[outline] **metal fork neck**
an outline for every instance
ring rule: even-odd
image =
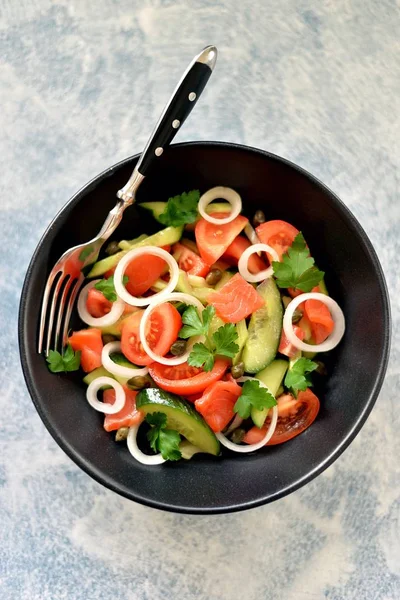
[[[135,201],[135,197],[137,190],[144,179],[144,175],[140,173],[136,166],[133,171],[131,176],[125,186],[117,192],[117,197],[121,199],[127,206],[131,205]]]

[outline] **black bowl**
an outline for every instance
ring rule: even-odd
[[[114,205],[116,192],[128,178],[137,158],[129,158],[99,175],[74,196],[55,218],[39,243],[28,269],[22,293],[19,320],[19,339],[22,365],[27,385],[36,408],[49,431],[62,448],[79,466],[100,483],[128,498],[156,508],[189,513],[218,513],[246,509],[275,500],[299,488],[327,468],[343,451],[360,430],[374,404],[382,384],[388,359],[390,335],[390,311],[387,291],[381,267],[370,241],[353,215],[333,193],[307,172],[277,156],[247,147],[220,143],[189,143],[171,146],[139,190],[138,201],[166,199],[185,190],[198,188],[203,191],[218,184],[233,187],[241,194],[247,216],[251,216],[256,209],[264,209],[268,219],[286,219],[303,232],[319,267],[326,272],[326,283],[331,294],[340,304],[346,317],[347,331],[340,345],[327,356],[329,376],[317,391],[322,399],[322,408],[316,421],[306,432],[289,442],[247,455],[225,453],[221,458],[198,456],[191,460],[154,467],[143,466],[132,459],[125,446],[116,443],[102,427],[102,416],[94,411],[85,400],[85,387],[78,374],[55,376],[48,371],[43,357],[36,352],[40,303],[47,275],[58,257],[69,247],[88,240],[97,233],[109,209]],[[114,239],[130,238],[157,229],[153,221],[134,206],[128,209]]]

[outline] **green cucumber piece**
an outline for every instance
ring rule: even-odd
[[[83,381],[87,386],[91,383],[96,379],[100,377],[106,376],[114,379],[116,378],[103,367],[101,366],[86,374],[84,378],[83,377]],[[106,389],[110,389],[111,386],[104,386],[101,388],[102,390]]]
[[[213,335],[218,329],[224,325],[225,325],[225,322],[217,315],[215,313],[211,320],[208,331],[207,338],[209,345],[214,348],[215,346],[213,339]]]
[[[266,385],[271,393],[275,396],[277,395],[289,365],[288,361],[279,359],[276,359],[256,375],[256,378]],[[262,427],[264,423],[269,410],[270,409],[263,409],[259,410],[255,408],[252,408],[251,417],[255,425],[260,428]]]
[[[236,341],[239,347],[239,351],[238,352],[233,359],[232,363],[235,365],[241,360],[242,352],[243,349],[248,337],[248,332],[245,318],[236,324],[236,330],[238,335],[238,339]]]
[[[121,258],[130,250],[146,246],[159,246],[171,245],[177,242],[182,237],[183,227],[180,227],[168,227],[138,242],[134,240],[127,242],[132,245],[127,249],[105,258],[95,263],[87,276],[89,278],[97,277],[103,274],[117,265]]]
[[[122,327],[123,322],[131,316],[131,314],[126,314],[122,316],[113,324],[112,325],[99,327],[103,335],[108,334],[113,336],[119,338],[121,337],[121,333]]]
[[[120,366],[126,367],[134,369],[140,367],[138,367],[129,361],[122,353],[118,352],[110,353],[110,357],[112,361],[116,364]]]
[[[323,278],[318,285],[320,290],[320,293],[324,294],[328,296],[330,296],[329,295],[325,282],[324,278]]]
[[[276,355],[278,348],[282,329],[283,311],[281,296],[274,280],[270,278],[262,282],[257,288],[258,293],[262,296],[265,301],[265,306],[255,311],[251,317],[248,332],[248,338],[243,349],[242,358],[247,373],[257,373],[262,369],[272,362]]]
[[[136,407],[146,414],[151,414],[155,412],[160,412],[166,415],[167,419],[167,428],[175,430],[183,436],[192,444],[204,452],[217,456],[220,450],[219,443],[215,435],[199,413],[196,412],[192,405],[175,395],[156,388],[148,388],[140,391],[136,397]]]
[[[147,234],[142,234],[133,240],[129,241],[125,240],[121,240],[118,245],[119,246],[121,250],[130,250],[133,244],[139,243],[149,237]]]
[[[195,446],[185,439],[180,442],[179,447],[180,452],[181,450],[182,458],[186,460],[189,460],[196,454],[204,452],[199,448]]]

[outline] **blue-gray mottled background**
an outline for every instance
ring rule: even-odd
[[[400,9],[395,0],[64,0],[0,0],[1,151],[1,278],[0,508],[0,595],[2,599],[133,600],[227,600],[243,597],[252,600],[398,600],[400,596],[400,532],[399,303],[400,288],[398,259],[400,136]],[[378,402],[363,431],[336,464],[306,487],[280,502],[241,514],[213,517],[180,516],[154,511],[121,498],[94,482],[68,459],[46,431],[32,405],[22,379],[16,341],[16,321],[20,290],[28,261],[45,227],[61,206],[83,184],[107,166],[141,150],[154,123],[188,60],[207,43],[216,43],[220,52],[216,73],[192,115],[178,136],[178,140],[213,139],[240,142],[271,150],[306,167],[336,191],[357,216],[374,243],[385,270],[391,292],[394,321],[393,349],[388,374]]]

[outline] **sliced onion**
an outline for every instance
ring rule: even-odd
[[[151,455],[147,455],[142,452],[139,448],[137,444],[137,436],[139,425],[131,426],[128,433],[127,441],[127,445],[128,449],[131,454],[136,460],[142,464],[147,465],[158,465],[166,462],[161,454]]]
[[[226,436],[233,432],[236,429],[242,424],[243,420],[237,413],[234,418],[228,428],[225,432],[225,434]]]
[[[252,244],[256,244],[260,243],[260,240],[257,235],[255,229],[249,224],[251,223],[247,223],[244,229],[245,234],[248,238],[251,243]]]
[[[129,379],[135,376],[143,376],[147,375],[148,371],[148,367],[139,368],[133,367],[127,367],[117,364],[111,359],[110,354],[116,352],[121,352],[121,341],[114,341],[106,344],[103,348],[101,356],[101,360],[104,367],[111,373],[120,377]]]
[[[201,315],[204,308],[200,301],[188,294],[178,292],[174,292],[161,299],[156,300],[147,307],[140,321],[139,332],[140,341],[145,352],[155,361],[161,364],[173,366],[181,364],[187,361],[192,348],[195,343],[204,339],[203,335],[194,337],[188,345],[186,352],[183,355],[169,358],[164,357],[153,352],[149,346],[146,339],[146,328],[147,322],[152,311],[157,306],[165,302],[180,302],[195,306]]]
[[[217,186],[204,193],[201,197],[198,204],[198,210],[201,216],[207,221],[214,224],[221,225],[229,223],[235,219],[240,213],[242,209],[242,203],[240,195],[236,191],[229,187]],[[230,203],[232,210],[228,217],[220,218],[213,217],[206,212],[206,208],[210,203],[217,199],[223,199]]]
[[[254,444],[243,445],[236,444],[230,441],[224,434],[220,433],[215,434],[221,444],[232,451],[240,453],[249,453],[261,448],[271,439],[276,427],[278,416],[278,409],[276,404],[272,409],[272,417],[270,425],[264,437],[258,442]],[[254,377],[245,376],[236,380],[240,383],[249,380],[251,381],[256,379],[258,381],[260,386],[270,391],[268,387],[261,381]]]
[[[113,325],[123,314],[125,307],[125,303],[119,298],[113,303],[110,312],[102,317],[93,317],[88,311],[86,305],[89,290],[93,288],[101,279],[97,279],[89,282],[81,291],[78,299],[77,308],[79,316],[83,322],[92,327],[103,327]]]
[[[119,412],[125,406],[125,392],[121,384],[112,378],[105,376],[97,378],[90,383],[87,389],[86,396],[89,403],[95,410],[107,414],[114,414]],[[100,402],[97,397],[98,390],[104,386],[110,386],[116,391],[116,397],[115,401],[112,405],[104,402]]]
[[[147,306],[156,299],[164,297],[174,290],[178,282],[179,274],[179,268],[175,259],[167,252],[161,248],[153,246],[145,246],[145,247],[133,249],[122,258],[117,265],[114,275],[114,285],[118,296],[128,304],[135,306]],[[149,254],[163,258],[168,265],[170,270],[170,279],[165,288],[161,291],[149,297],[135,297],[128,292],[123,283],[123,279],[124,273],[130,261],[136,257]]]
[[[345,332],[345,319],[342,311],[337,302],[330,297],[321,293],[312,292],[310,293],[304,293],[291,300],[286,309],[283,320],[283,328],[286,336],[290,343],[297,348],[303,351],[312,352],[323,352],[331,350],[339,344]],[[300,340],[295,334],[293,330],[292,318],[295,310],[299,305],[308,300],[318,300],[324,303],[329,309],[334,322],[334,330],[326,340],[320,344],[308,344]]]
[[[265,280],[273,275],[273,267],[271,266],[264,270],[256,274],[252,274],[248,269],[248,264],[250,256],[255,253],[262,251],[269,253],[274,261],[279,261],[279,257],[277,253],[273,248],[266,244],[258,243],[247,248],[240,257],[238,263],[238,269],[241,276],[248,282],[259,282]]]

